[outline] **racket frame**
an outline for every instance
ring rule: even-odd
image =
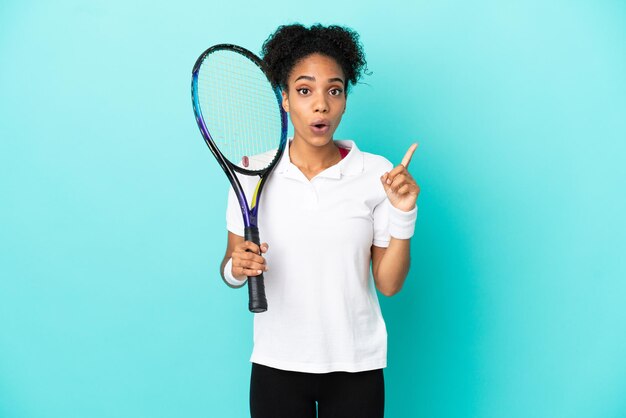
[[[237,45],[231,44],[218,44],[210,47],[201,54],[194,65],[192,72],[192,82],[191,86],[192,102],[196,121],[205,142],[228,178],[238,200],[244,223],[244,239],[260,245],[258,229],[258,204],[266,181],[282,155],[286,145],[288,124],[287,115],[282,106],[282,96],[280,87],[272,85],[277,101],[281,122],[281,134],[276,154],[268,166],[261,170],[250,170],[236,165],[229,161],[221,152],[213,140],[209,130],[204,121],[198,95],[198,76],[200,68],[207,56],[217,51],[226,50],[241,54],[253,62],[267,77],[267,71],[264,62],[250,51]],[[256,313],[267,311],[267,303],[265,295],[263,274],[256,276],[248,277],[249,303],[249,311]],[[236,173],[251,176],[260,176],[259,180],[249,204],[243,189]],[[268,83],[272,84],[268,77]]]

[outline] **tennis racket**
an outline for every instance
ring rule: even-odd
[[[236,194],[243,217],[245,239],[260,245],[258,226],[258,212],[260,197],[267,179],[282,154],[286,143],[287,129],[287,116],[282,107],[280,89],[272,84],[266,75],[264,63],[253,53],[239,46],[227,44],[220,44],[211,47],[202,53],[194,65],[192,75],[192,100],[196,121],[206,143],[229,180]],[[267,308],[263,274],[248,278],[249,310],[255,313],[265,312]],[[249,202],[235,173],[259,177],[254,193]]]

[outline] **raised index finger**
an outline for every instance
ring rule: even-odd
[[[403,158],[401,164],[402,165],[406,168],[408,168],[408,166],[414,153],[418,146],[418,145],[419,144],[415,143],[410,146],[410,147]]]

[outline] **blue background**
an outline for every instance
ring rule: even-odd
[[[626,416],[626,268],[625,260],[626,3],[622,1],[388,1],[375,4],[270,0],[263,2],[182,0],[173,2],[110,0],[2,1],[0,8],[0,417],[246,417],[252,318],[246,310],[246,293],[225,287],[217,274],[226,239],[224,214],[228,184],[203,142],[193,117],[189,89],[192,64],[205,47],[222,42],[236,43],[258,52],[265,37],[281,23],[341,23],[360,31],[372,73],[349,97],[347,114],[336,138],[356,138],[361,148],[398,162],[412,141],[421,142],[410,169],[422,187],[410,277],[400,295],[380,299],[389,330],[389,366],[387,370],[387,417],[488,418],[614,418]]]

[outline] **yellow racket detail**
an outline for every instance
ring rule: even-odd
[[[258,181],[253,194],[251,202],[252,204],[251,209],[252,209],[256,206],[257,200],[257,194],[262,181]]]

